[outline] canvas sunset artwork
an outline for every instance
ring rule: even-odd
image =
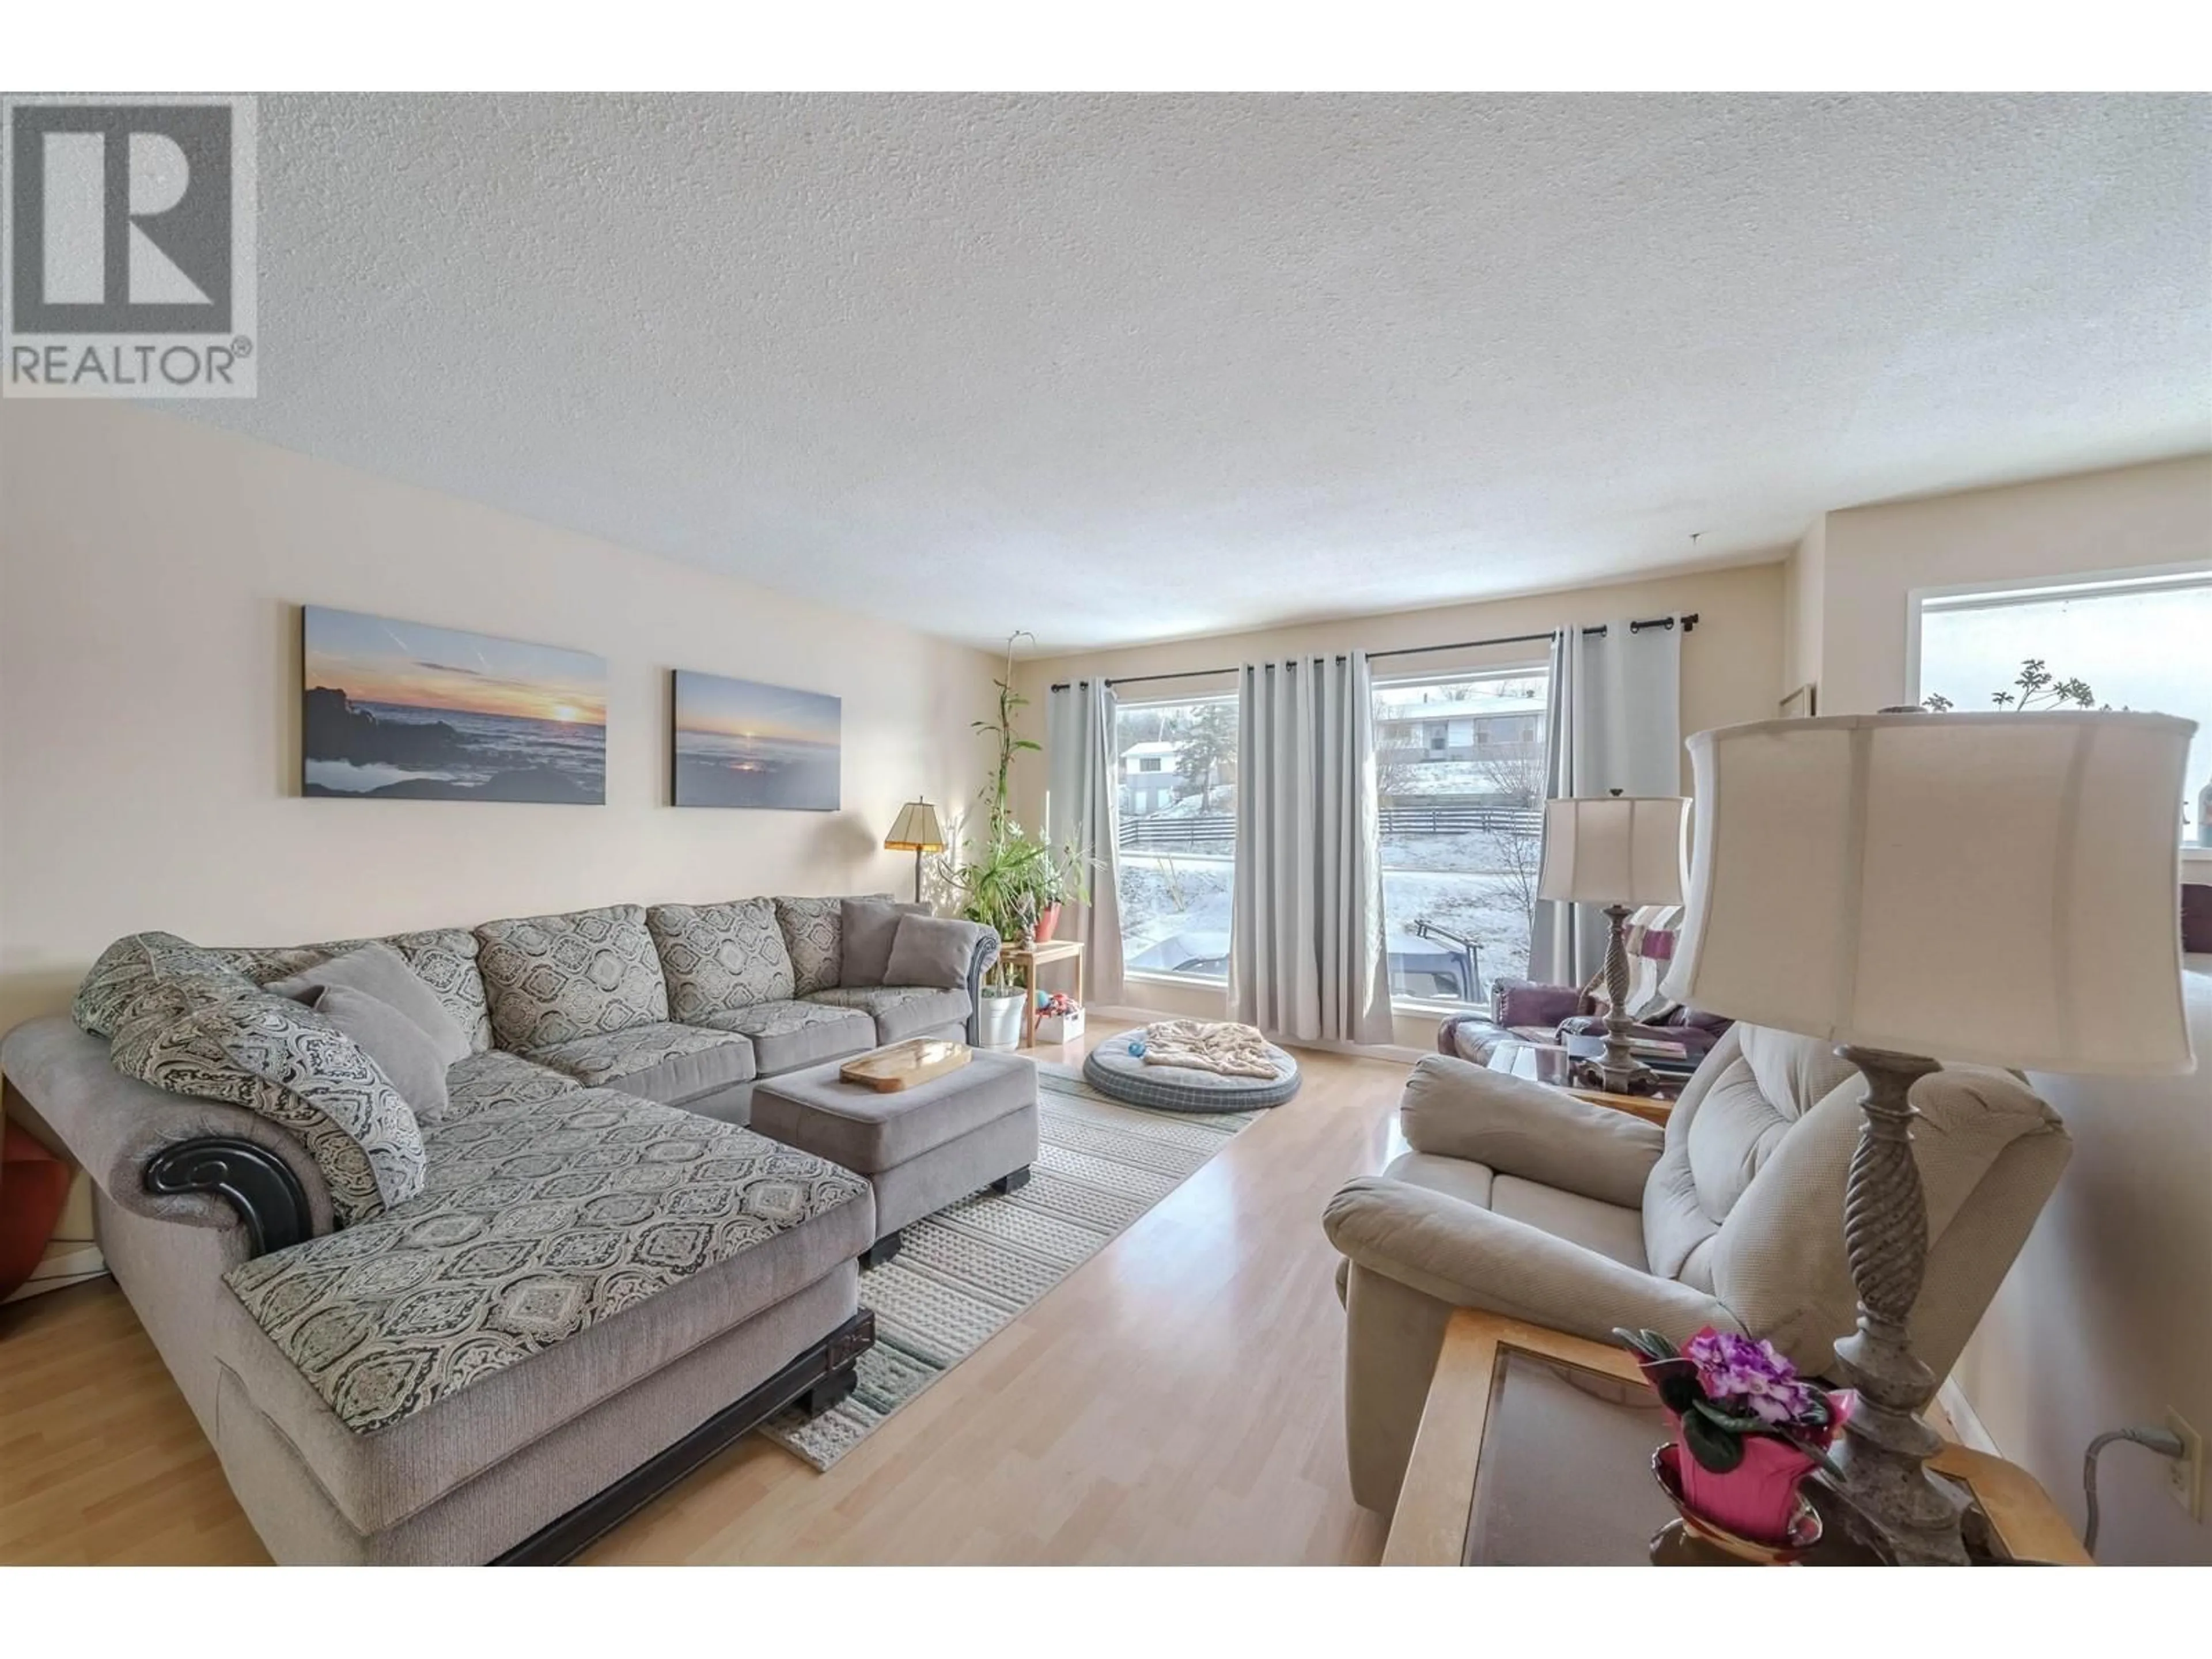
[[[836,811],[841,805],[841,700],[833,696],[679,669],[674,675],[673,793],[676,805]]]
[[[303,606],[302,793],[313,797],[475,800],[601,805],[605,798],[606,667],[603,659],[589,653],[317,606]]]

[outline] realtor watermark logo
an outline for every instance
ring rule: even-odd
[[[4,131],[4,307],[0,307],[0,392],[9,397],[251,398],[256,390],[256,108],[252,96],[190,95],[123,98],[58,95],[0,98],[0,131]]]

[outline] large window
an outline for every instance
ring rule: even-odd
[[[1540,857],[1548,677],[1543,665],[1533,664],[1443,678],[1379,684],[1375,692],[1376,763],[1390,984],[1394,1000],[1462,1005],[1487,1001],[1486,987],[1498,977],[1526,975]]]
[[[2089,705],[2179,715],[2197,722],[2178,823],[2184,842],[2212,848],[2212,571],[1916,598],[1919,696],[1960,710],[2080,706],[2079,693],[2086,687]]]
[[[1118,895],[1126,969],[1132,972],[1227,981],[1235,833],[1237,701],[1231,696],[1177,702],[1120,704],[1115,720],[1120,818]]]

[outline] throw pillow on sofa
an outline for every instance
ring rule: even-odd
[[[441,1055],[432,1036],[406,1012],[348,983],[338,982],[313,988],[302,1001],[359,1046],[379,1067],[417,1119],[441,1115],[450,1103],[445,1070],[450,1062]]]
[[[965,989],[975,948],[976,929],[969,923],[921,915],[907,915],[899,921],[883,981],[888,986]]]
[[[212,955],[260,987],[302,975],[313,967],[377,943],[392,947],[433,994],[468,1039],[472,1054],[489,1051],[495,1044],[485,992],[477,965],[478,941],[468,928],[446,927],[392,933],[378,939],[359,939],[286,946],[243,946],[209,947]]]
[[[373,942],[265,987],[271,993],[317,1006],[314,994],[328,987],[341,987],[364,995],[403,1016],[421,1031],[437,1062],[441,1093],[443,1087],[443,1068],[467,1057],[471,1051],[470,1040],[436,995],[394,948],[380,942]],[[419,1109],[422,1104],[404,1086],[401,1092]],[[340,1007],[353,1009],[352,999],[341,999]]]
[[[802,996],[841,988],[842,947],[841,898],[781,896],[773,901],[794,972],[794,995]],[[860,896],[888,903],[892,896],[886,892]]]
[[[840,901],[841,951],[838,983],[841,988],[869,988],[892,983],[885,977],[894,941],[902,919],[910,915],[928,915],[927,905],[866,898]]]

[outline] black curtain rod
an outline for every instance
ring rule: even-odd
[[[1369,653],[1370,659],[1553,640],[1558,630],[1550,631]],[[1234,673],[1240,671],[1232,666],[1110,678],[1105,682],[1110,686]],[[1674,629],[1678,618],[1669,617],[1631,620],[1629,625],[1632,634],[1647,628]],[[1684,635],[1692,631],[1700,617],[1693,611],[1679,617]],[[1601,636],[1608,631],[1606,624],[1586,627],[1580,631],[1586,636]],[[1053,692],[1066,689],[1071,683],[1060,682],[1049,686]],[[1340,654],[1334,660],[1343,661]]]

